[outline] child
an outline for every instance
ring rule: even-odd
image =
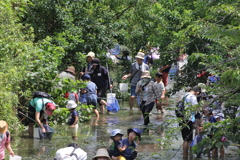
[[[74,109],[78,106],[77,105],[73,100],[69,100],[66,106],[66,108],[68,108],[70,112],[70,113],[68,121],[68,125],[70,125],[69,128],[70,129],[72,130],[72,138],[73,140],[77,139],[78,123],[78,118],[79,120],[78,116],[79,116],[77,111]]]
[[[5,158],[5,148],[9,151],[10,155],[14,156],[14,153],[11,147],[10,142],[10,134],[8,130],[8,125],[5,121],[1,120],[0,121],[0,160],[4,160]]]
[[[126,145],[122,146],[121,140],[122,141],[123,134],[122,134],[120,129],[114,129],[112,132],[111,136],[110,137],[113,141],[113,142],[109,148],[108,150],[110,157],[114,158],[113,159],[117,158],[119,160],[127,160],[122,156],[122,152],[126,149],[127,146]]]
[[[126,148],[123,152],[123,156],[127,159],[125,160],[132,160],[136,158],[137,156],[137,150],[136,152],[137,144],[136,145],[135,141],[141,141],[141,131],[137,128],[131,129],[131,128],[127,130],[128,134],[128,138],[123,139],[122,141],[122,145],[125,146],[126,144]]]
[[[162,105],[162,101],[165,97],[165,89],[164,85],[162,81],[162,77],[163,77],[162,73],[158,72],[155,74],[155,78],[156,82],[155,83],[157,87],[160,92],[160,94],[161,96],[159,101],[156,101],[157,114],[158,113],[164,113],[163,110]]]
[[[87,105],[93,105],[94,107],[93,109],[95,114],[98,120],[99,116],[99,113],[97,109],[96,110],[97,98],[97,88],[96,84],[90,81],[91,77],[89,76],[91,75],[85,74],[84,75],[82,78],[83,80],[87,82],[86,90],[87,100]]]

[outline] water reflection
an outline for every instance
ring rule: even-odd
[[[112,130],[117,128],[121,129],[126,139],[127,135],[127,128],[139,128],[144,130],[142,114],[137,107],[132,111],[126,109],[122,110],[115,114],[110,114],[102,115],[97,120],[94,114],[89,123],[85,124],[79,124],[79,135],[78,139],[74,141],[79,144],[81,149],[82,149],[88,153],[88,159],[90,160],[94,155],[99,148],[107,148],[109,145],[109,137]],[[155,114],[157,113],[155,106],[150,116],[150,120],[152,123],[149,128],[148,132],[144,132],[142,136],[142,141],[140,142],[138,150],[140,152],[138,156],[140,160],[163,159],[181,159],[182,155],[182,151],[181,146],[182,145],[181,134],[178,135],[178,140],[172,138],[172,144],[169,150],[165,150],[161,147],[168,144],[164,144],[163,141],[166,137],[164,128],[158,125],[165,123],[163,122],[174,117],[168,117],[169,113],[170,114],[174,115],[174,111],[169,111],[167,106],[165,105],[166,112],[163,114]],[[67,126],[65,125],[53,126],[56,132],[51,140],[27,139],[25,135],[27,135],[27,131],[23,132],[23,136],[19,137],[15,137],[15,139],[12,143],[13,149],[16,155],[20,155],[24,160],[31,160],[35,159],[44,160],[52,160],[55,154],[58,149],[66,147],[68,144],[73,142]],[[128,108],[128,102],[120,102],[120,106],[126,106],[123,108]],[[167,126],[170,128],[177,127],[177,124],[171,126]],[[179,95],[174,97],[178,99]],[[202,159],[207,159],[207,157],[203,157]],[[172,155],[177,154],[174,156]]]

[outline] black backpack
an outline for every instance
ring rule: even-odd
[[[185,95],[181,100],[177,102],[175,112],[176,117],[184,117],[183,110],[184,112],[185,105],[184,107],[185,100],[188,95]]]
[[[33,98],[37,98],[35,97],[42,98],[46,98],[50,99],[52,96],[49,94],[45,92],[39,91],[35,91],[33,94]]]

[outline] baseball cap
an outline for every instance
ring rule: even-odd
[[[46,106],[46,111],[45,111],[47,115],[51,116],[53,113],[53,112],[56,108],[56,106],[52,103],[47,103]]]

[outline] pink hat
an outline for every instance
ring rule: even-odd
[[[47,103],[46,106],[46,111],[45,111],[47,115],[51,116],[53,113],[53,112],[56,108],[56,106],[52,103]]]

